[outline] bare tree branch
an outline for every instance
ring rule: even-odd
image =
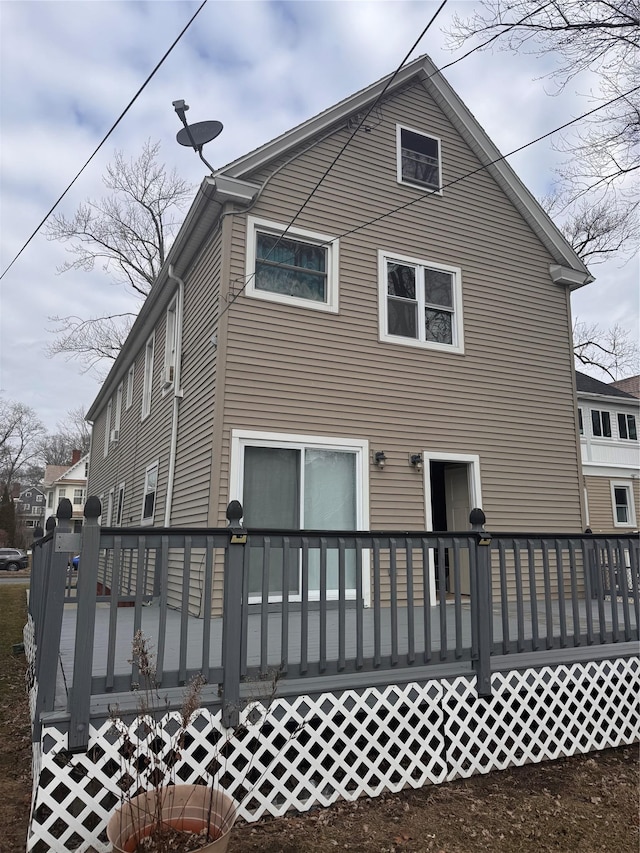
[[[182,221],[181,213],[190,199],[192,188],[174,170],[170,172],[158,160],[160,144],[147,141],[137,159],[126,160],[122,152],[115,152],[113,161],[107,167],[103,182],[110,194],[98,200],[87,199],[69,219],[63,214],[54,214],[45,228],[46,239],[66,242],[71,258],[58,267],[60,273],[70,270],[92,271],[97,263],[117,283],[122,284],[140,299],[145,299],[165,262],[170,245]],[[96,369],[105,359],[113,360],[121,348],[135,316],[133,312],[127,315],[110,315],[87,320],[77,317],[50,317],[57,339],[46,348],[49,356],[60,355],[80,361],[84,372]]]
[[[585,366],[597,369],[607,376],[609,380],[615,380],[627,375],[634,375],[640,372],[640,349],[637,342],[628,331],[618,325],[605,330],[597,324],[588,324],[576,318],[573,329],[574,354],[577,366]]]
[[[480,0],[470,16],[454,16],[452,27],[448,34],[451,46],[458,47],[470,41],[495,37],[491,45],[500,49],[542,55],[552,54],[559,63],[548,75],[561,90],[585,70],[597,75],[597,87],[585,96],[595,105],[618,99],[596,116],[582,120],[574,135],[564,137],[556,147],[568,156],[557,170],[556,203],[553,211],[566,234],[576,238],[574,249],[592,264],[606,259],[613,253],[624,255],[638,251],[638,184],[640,133],[640,93],[637,89],[640,78],[638,60],[640,45],[640,5],[637,0]],[[598,210],[598,216],[586,216],[589,209]]]

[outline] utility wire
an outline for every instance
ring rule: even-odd
[[[103,146],[138,98],[196,18],[208,1],[204,0],[165,53],[106,134],[102,140],[64,191],[59,197],[27,240],[0,276],[1,281],[46,222],[49,217],[67,194]]]
[[[441,189],[450,187],[482,171],[491,166],[512,156],[554,134],[609,106],[619,100],[623,99],[640,90],[640,85],[633,89],[594,108],[540,136],[514,149],[507,154],[498,157],[461,176],[442,185]],[[336,239],[340,239],[356,232],[389,216],[439,192],[439,190],[431,190],[362,224],[339,235]]]
[[[639,90],[640,85],[598,106],[591,110],[586,112],[518,147],[506,154],[500,156],[459,177],[445,183],[437,190],[431,190],[418,196],[355,227],[338,235],[333,239],[341,239],[365,228],[419,202],[476,174],[501,161],[505,161],[510,157],[576,123],[611,105],[617,101],[625,98]],[[219,316],[221,318],[231,306],[244,291],[249,283],[256,275],[255,271],[247,276],[241,288],[231,297]],[[330,243],[318,243],[317,246],[328,246]],[[288,228],[292,226],[293,219],[289,224]]]
[[[371,113],[379,103],[388,89],[402,69],[410,56],[431,27],[446,4],[448,0],[442,0],[440,5],[384,86],[380,92],[334,158],[314,186],[285,228],[279,235],[276,241],[262,261],[269,259],[303,211],[353,139],[362,127]],[[246,278],[241,289],[231,297],[219,316],[218,321],[246,288],[251,280],[255,276],[255,272]]]
[[[369,116],[380,102],[386,92],[413,52],[446,4],[447,0],[443,0],[442,3],[390,78],[333,160],[313,188],[268,253],[266,257],[260,260],[268,260],[321,185],[353,139],[360,130]],[[461,56],[438,68],[426,78],[425,82],[446,69],[451,67],[477,51],[482,50],[506,32],[523,23],[535,13],[538,9],[528,13],[512,24],[505,30],[492,36],[483,43],[472,48]],[[219,320],[242,293],[256,274],[255,271],[246,277],[242,287],[238,292],[233,294],[220,315]],[[542,8],[543,9],[550,4],[546,3]]]

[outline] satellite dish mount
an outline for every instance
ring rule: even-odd
[[[222,123],[218,121],[205,121],[188,125],[185,113],[189,109],[184,100],[175,100],[173,104],[174,109],[184,126],[177,134],[176,138],[178,143],[186,147],[190,147],[197,152],[201,160],[210,170],[213,174],[214,169],[203,156],[202,151],[203,146],[217,137],[223,129]]]

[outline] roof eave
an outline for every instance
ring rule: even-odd
[[[259,186],[227,176],[208,177],[203,180],[162,268],[145,301],[119,354],[94,401],[86,413],[85,419],[90,422],[95,420],[105,400],[113,394],[118,384],[123,380],[131,362],[139,350],[141,340],[146,340],[172,296],[175,288],[166,286],[170,277],[169,270],[178,277],[183,276],[209,236],[226,202],[248,204],[259,190]]]

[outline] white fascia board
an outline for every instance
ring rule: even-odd
[[[207,239],[211,236],[212,230],[226,202],[248,204],[259,191],[259,185],[226,177],[217,179],[208,176],[203,180],[161,270],[146,299],[121,350],[98,395],[85,415],[85,420],[92,421],[96,419],[106,399],[110,398],[118,384],[124,380],[132,359],[138,352],[141,340],[146,341],[175,292],[175,285],[167,286],[169,268],[173,267],[176,275],[183,276]]]
[[[622,397],[615,395],[601,394],[590,392],[577,391],[578,405],[581,401],[590,402],[605,403],[610,406],[620,405],[624,407],[640,410],[640,399],[632,397]]]
[[[331,127],[339,124],[366,107],[380,95],[392,75],[391,73],[375,83],[356,93],[251,152],[231,162],[214,174],[216,178],[225,175],[237,177],[249,174],[262,166],[287,153]],[[387,92],[391,92],[400,87],[421,70],[425,57],[422,56],[403,68],[394,79]]]
[[[482,164],[487,162],[487,169],[545,246],[558,265],[570,271],[572,290],[595,280],[587,268],[534,197],[527,189],[473,116],[427,55],[423,55],[402,69],[394,79],[385,94],[400,88],[414,76],[419,76],[426,90],[474,152]],[[215,174],[239,177],[246,175],[279,157],[364,109],[379,96],[392,75],[388,75],[381,80],[362,90],[255,150],[225,166]]]
[[[445,114],[460,133],[482,163],[487,163],[487,170],[494,178],[557,262],[572,271],[582,274],[582,280],[572,286],[577,287],[589,283],[595,279],[553,222],[516,174],[475,118],[430,59],[424,57],[425,87]]]

